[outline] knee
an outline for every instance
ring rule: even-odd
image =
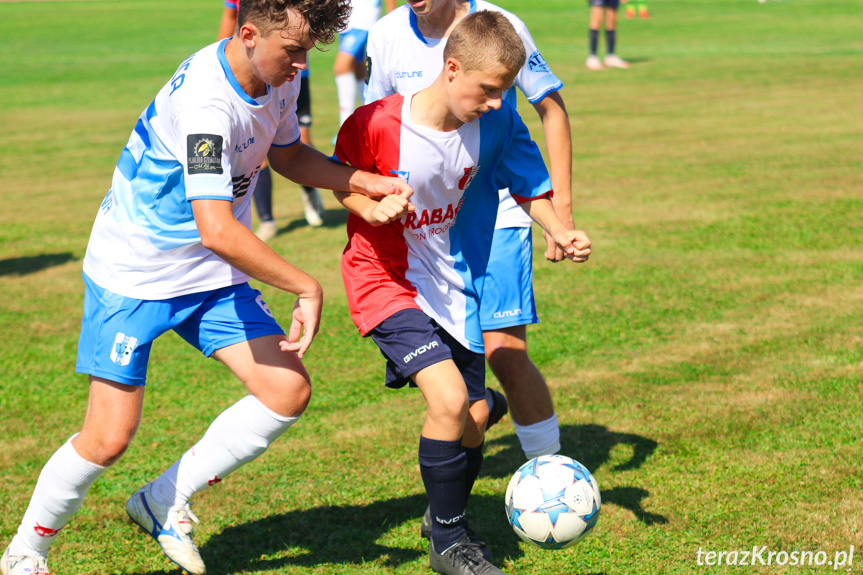
[[[112,465],[121,458],[128,448],[135,434],[137,428],[130,430],[111,430],[94,437],[83,433],[77,437],[73,444],[79,455],[90,462],[103,467],[107,467]]]
[[[276,413],[285,417],[296,417],[302,415],[309,403],[312,395],[311,381],[307,377],[288,377],[285,381],[276,386],[279,391],[271,397],[259,398],[263,404]]]
[[[458,390],[454,389],[447,392],[438,394],[428,406],[428,413],[430,418],[442,424],[451,425],[461,425],[465,420],[468,410],[468,399],[466,390]]]
[[[516,372],[530,360],[526,349],[520,346],[516,347],[506,345],[502,342],[501,344],[490,346],[487,345],[485,351],[486,359],[489,366],[498,379],[506,379],[507,374]]]

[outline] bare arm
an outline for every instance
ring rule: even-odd
[[[332,190],[344,190],[374,196],[381,196],[393,193],[412,191],[405,181],[400,178],[375,175],[331,160],[317,150],[300,142],[286,147],[271,147],[268,156],[271,167],[284,177],[302,185]]]
[[[385,2],[386,13],[389,13],[396,9],[397,5],[397,4],[396,0],[385,0],[384,4]]]
[[[540,117],[545,137],[547,153],[549,160],[552,186],[554,191],[552,202],[559,219],[569,229],[575,228],[572,212],[571,180],[572,160],[571,132],[568,117],[563,100],[558,91],[550,93],[534,105]],[[545,236],[547,247],[545,258],[551,261],[561,261],[565,255],[547,234]]]
[[[227,7],[225,7],[222,14],[218,34],[218,39],[221,39],[229,37],[233,35],[235,31],[237,22],[237,11]]]
[[[383,225],[399,219],[403,214],[416,210],[409,200],[413,192],[396,193],[379,199],[373,199],[361,194],[355,194],[337,191],[333,193],[337,200],[347,209],[373,226]]]
[[[561,222],[556,213],[552,201],[544,197],[523,203],[520,205],[530,217],[543,228],[544,232],[549,236],[566,258],[578,263],[587,261],[591,252],[591,242],[587,235],[582,230],[575,230]]]
[[[202,200],[192,200],[192,208],[203,246],[237,269],[257,280],[277,288],[297,295],[298,299],[293,312],[292,322],[289,332],[289,345],[283,349],[298,352],[299,357],[303,356],[319,328],[323,294],[320,284],[312,277],[285,260],[255,236],[253,232],[234,218],[232,202],[224,200]]]

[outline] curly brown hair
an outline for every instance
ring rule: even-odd
[[[294,10],[304,17],[309,26],[310,34],[316,43],[329,44],[335,40],[335,34],[344,30],[351,12],[350,0],[240,0],[238,10],[238,27],[248,22],[254,24],[264,37],[276,29],[281,30],[287,27],[290,16],[289,11]]]

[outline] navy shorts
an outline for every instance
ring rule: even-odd
[[[442,361],[453,360],[462,375],[467,387],[469,399],[474,402],[485,398],[485,354],[473,352],[463,346],[431,318],[421,310],[411,308],[397,312],[383,321],[369,333],[387,361],[386,367],[385,386],[392,388],[400,388],[406,385],[416,386],[410,377],[425,368]]]
[[[619,0],[589,0],[591,6],[600,7],[606,7],[611,8],[615,10],[619,8]]]

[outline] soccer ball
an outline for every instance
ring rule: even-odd
[[[544,549],[563,549],[573,545],[585,537],[597,523],[601,506],[600,492],[593,476],[582,464],[562,455],[550,455],[535,458],[522,465],[513,476],[506,490],[505,501],[507,517],[515,533],[523,540]]]

